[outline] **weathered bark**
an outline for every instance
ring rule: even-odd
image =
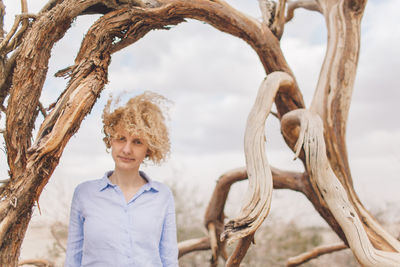
[[[349,198],[360,217],[362,221],[370,239],[375,247],[383,250],[400,252],[400,243],[383,229],[363,206],[360,201],[354,189],[348,159],[346,141],[346,128],[348,115],[359,56],[360,44],[360,25],[364,9],[366,4],[366,0],[339,1],[331,0],[318,1],[326,21],[328,33],[328,39],[326,56],[322,66],[321,73],[310,109],[318,113],[322,118],[324,123],[327,152],[332,169],[345,188]]]
[[[306,159],[306,166],[310,176],[311,181],[315,190],[320,192],[322,197],[326,202],[330,210],[344,232],[350,247],[358,261],[364,266],[398,266],[400,262],[400,253],[383,251],[374,248],[371,241],[369,239],[360,219],[347,195],[343,186],[337,178],[331,167],[326,154],[326,150],[324,138],[324,130],[323,123],[319,116],[311,111],[299,109],[286,114],[282,119],[282,123],[298,125],[300,129],[298,142],[296,144],[296,154],[299,154],[303,146]]]
[[[31,147],[29,152],[31,133],[37,113],[38,100],[47,70],[47,65],[52,45],[62,36],[69,26],[72,18],[78,14],[95,1],[82,1],[80,10],[78,4],[73,5],[66,0],[59,8],[50,14],[45,14],[35,23],[21,45],[21,52],[17,58],[17,65],[14,77],[13,84],[7,109],[7,131],[5,137],[7,147],[11,181],[2,193],[2,200],[0,204],[0,238],[1,242],[0,251],[0,266],[16,266],[20,247],[31,215],[34,202],[39,196],[56,166],[64,148],[70,137],[75,133],[84,117],[91,109],[107,80],[107,68],[110,59],[109,52],[112,42],[112,37],[107,43],[93,37],[96,35],[87,35],[86,40],[91,38],[92,46],[82,51],[87,56],[79,63],[80,67],[74,72],[65,94],[59,100],[58,105],[46,119],[41,127],[47,129],[45,134],[39,134],[35,144],[42,144],[47,141],[47,147]],[[45,127],[59,108],[63,111],[57,119],[57,123],[49,128]],[[53,24],[47,22],[52,16],[56,16],[59,21]],[[32,46],[38,39],[45,45],[38,47]]]
[[[6,62],[6,55],[0,53],[0,85],[3,84],[6,78],[7,77],[5,68]],[[3,40],[4,38],[5,33],[4,28],[4,23],[5,7],[2,0],[0,0],[0,39]],[[5,109],[4,107],[3,109],[3,101],[0,101],[0,108],[1,106],[0,115],[0,119],[3,111],[4,113]],[[5,94],[1,88],[1,85],[0,87],[0,100],[5,98]]]
[[[265,153],[265,135],[264,130],[266,119],[269,114],[276,94],[281,87],[294,87],[294,81],[288,74],[281,72],[275,72],[267,76],[261,85],[254,105],[248,116],[245,135],[245,150],[246,162],[249,184],[242,209],[237,219],[229,221],[225,226],[225,230],[221,237],[223,239],[234,240],[239,239],[254,233],[265,219],[269,212],[273,186],[271,171]]]

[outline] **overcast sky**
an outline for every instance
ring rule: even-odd
[[[109,73],[109,83],[92,111],[83,122],[79,131],[69,142],[59,164],[42,196],[41,206],[44,216],[57,216],[53,209],[60,208],[59,203],[47,200],[60,196],[61,189],[67,192],[61,202],[68,206],[74,186],[85,180],[100,178],[105,171],[113,168],[113,163],[102,142],[101,125],[101,112],[110,93],[117,94],[125,90],[130,97],[149,89],[161,94],[175,102],[170,111],[169,124],[172,142],[172,152],[170,160],[161,167],[148,166],[144,169],[155,179],[169,183],[178,182],[188,188],[198,188],[207,203],[217,178],[224,172],[237,167],[244,166],[243,141],[246,119],[264,75],[262,65],[254,51],[242,40],[220,32],[208,25],[197,21],[189,20],[167,31],[152,31],[135,44],[113,55]],[[400,83],[397,75],[400,68],[400,39],[398,11],[400,7],[400,1],[394,0],[375,1],[369,0],[362,25],[361,51],[357,77],[349,116],[347,138],[350,163],[356,190],[367,207],[374,209],[385,207],[386,203],[400,202],[398,191],[400,167],[400,131],[397,105],[400,99]],[[297,10],[293,21],[287,24],[281,43],[286,58],[295,74],[307,105],[310,103],[318,77],[326,46],[326,33],[324,20],[320,14],[302,10]],[[86,16],[77,19],[66,35],[55,47],[50,61],[49,76],[45,84],[41,101],[46,106],[55,101],[60,92],[65,88],[66,80],[52,77],[55,72],[72,64],[84,34],[98,16]],[[268,161],[275,167],[292,170],[302,170],[301,164],[293,160],[293,154],[282,141],[277,120],[273,117],[268,119],[266,128]],[[290,202],[295,217],[300,207],[302,214],[315,214],[307,202],[299,193],[283,191],[275,193],[272,206],[284,205],[287,210]],[[228,2],[240,10],[258,19],[260,15],[257,1],[236,0]],[[14,16],[19,10],[19,1],[4,0],[7,14],[6,27],[10,29]],[[30,12],[36,12],[44,1],[28,1]],[[6,176],[5,154],[1,154],[0,175]]]

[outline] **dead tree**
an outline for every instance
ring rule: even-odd
[[[221,31],[240,38],[249,44],[259,56],[267,77],[262,84],[247,124],[246,135],[246,167],[241,174],[249,178],[249,189],[240,216],[224,224],[222,199],[216,199],[215,205],[219,205],[218,213],[212,214],[213,207],[207,211],[206,224],[210,234],[207,238],[192,242],[192,246],[198,243],[204,248],[210,244],[214,257],[221,255],[228,260],[226,266],[238,266],[246,253],[255,232],[268,214],[272,187],[288,188],[302,192],[311,202],[319,213],[343,241],[353,252],[359,262],[366,266],[398,266],[400,262],[400,243],[383,229],[363,206],[354,190],[347,156],[345,136],[347,119],[359,55],[360,41],[360,23],[367,0],[321,0],[275,1],[259,0],[264,20],[259,21],[235,9],[223,0],[51,0],[36,14],[29,14],[25,0],[21,0],[22,10],[10,32],[5,34],[3,27],[4,3],[0,0],[0,99],[1,115],[6,117],[6,128],[2,131],[6,145],[9,176],[2,180],[0,196],[0,266],[16,266],[21,244],[35,204],[59,161],[66,143],[79,128],[84,117],[89,113],[107,82],[107,74],[112,54],[134,43],[153,29],[167,29],[190,18],[206,22]],[[305,107],[300,89],[280,47],[280,39],[284,31],[285,23],[291,19],[296,8],[302,8],[321,13],[326,22],[328,34],[327,51],[311,107]],[[69,76],[68,85],[53,105],[44,110],[39,100],[47,73],[51,49],[64,35],[75,18],[85,14],[102,14],[85,35],[74,64],[58,74]],[[304,163],[305,173],[294,173],[271,169],[263,151],[264,133],[262,129],[273,103],[276,105],[283,135],[287,144]],[[226,255],[224,248],[226,240],[239,239],[238,246],[232,255]],[[32,132],[39,110],[45,117],[36,137],[32,140]]]

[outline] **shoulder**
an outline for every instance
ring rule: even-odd
[[[155,181],[153,180],[152,182],[154,186],[156,189],[165,193],[173,195],[172,194],[172,192],[170,188],[165,184],[161,182],[157,181]]]
[[[101,189],[103,182],[103,178],[100,179],[88,180],[77,185],[75,189],[75,193],[73,194],[84,194],[93,192],[98,191]]]
[[[152,177],[150,178],[145,172],[141,171],[140,170],[140,175],[147,180],[152,188],[159,192],[163,194],[171,195],[172,197],[172,192],[170,188],[165,184],[156,180],[155,181]]]

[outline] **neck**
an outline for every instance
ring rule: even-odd
[[[121,170],[116,168],[113,173],[110,177],[110,181],[115,184],[122,188],[126,188],[139,187],[146,183],[145,179],[140,176],[139,171],[140,170],[133,171],[129,171]]]

